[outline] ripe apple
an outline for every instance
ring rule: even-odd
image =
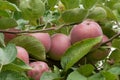
[[[17,57],[22,60],[27,64],[29,64],[29,56],[27,51],[23,48],[19,46],[16,46],[17,50]]]
[[[71,45],[70,38],[64,34],[60,33],[56,33],[58,34],[54,34],[51,38],[51,47],[49,53],[49,57],[54,60],[58,60],[57,61],[61,59],[61,58],[65,52],[70,46]]]
[[[93,38],[98,37],[103,35],[102,29],[101,28],[99,24],[92,20],[88,19],[79,24],[74,26],[71,31],[70,34],[72,44],[79,41],[84,40],[82,39]]]
[[[48,67],[47,63],[41,61],[37,61],[35,62],[31,62],[30,65],[32,68],[33,69],[27,72],[27,73],[29,77],[34,79],[35,80],[40,80],[41,75],[45,72],[49,72],[50,70],[49,65]]]
[[[16,37],[17,37],[17,34],[4,33],[5,38],[5,42],[7,42],[11,40]],[[19,29],[11,28],[12,29],[8,29],[8,31],[19,31]]]
[[[51,46],[51,38],[49,34],[47,33],[32,33],[27,35],[30,35],[36,38],[44,45],[46,52],[48,52]]]
[[[102,42],[103,43],[109,40],[109,38],[105,35],[103,35]],[[110,42],[106,44],[110,46],[112,44]]]

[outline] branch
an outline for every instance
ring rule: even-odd
[[[107,41],[101,44],[102,45],[103,45],[110,42],[114,39],[120,36],[120,32],[119,32],[113,36]]]
[[[51,30],[55,30],[57,28],[54,27],[50,27],[52,28],[41,29],[43,30],[37,30],[25,31],[10,31],[4,30],[0,30],[1,33],[8,33],[13,34],[26,33],[35,33],[47,31]]]
[[[27,33],[36,33],[48,31],[53,30],[58,30],[62,28],[63,27],[74,25],[79,23],[73,23],[71,24],[64,24],[57,27],[53,27],[39,30],[35,30],[23,31],[12,31],[4,30],[0,30],[1,33],[5,33],[14,34]]]

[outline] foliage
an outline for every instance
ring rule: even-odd
[[[120,37],[119,39],[120,31],[119,33],[120,25],[120,0],[0,0],[0,80],[33,80],[27,76],[26,71],[28,71],[32,69],[28,64],[26,64],[21,60],[16,57],[17,53],[16,47],[14,46],[21,46],[26,49],[30,56],[30,61],[37,61],[39,60],[44,61],[48,63],[51,69],[51,72],[46,72],[42,75],[40,80],[120,80]],[[101,37],[93,38],[83,40],[71,45],[65,52],[60,61],[56,61],[49,59],[49,56],[45,51],[44,45],[35,38],[36,37],[29,36],[26,34],[33,33],[44,32],[48,33],[52,35],[56,33],[61,33],[65,34],[69,36],[71,28],[87,19],[91,19],[95,21],[100,25],[102,29],[104,34],[107,35],[110,39],[106,42],[102,44],[100,44],[100,43],[102,39]],[[97,60],[94,62],[90,62],[87,58],[87,54],[89,54],[96,49],[101,48],[107,49],[111,50],[108,56],[101,60]],[[5,38],[4,33],[14,34],[18,35],[17,36],[17,37],[8,42],[5,42]],[[19,29],[21,31],[8,31],[8,29],[12,29],[11,28]],[[110,44],[112,45],[107,45],[108,42],[112,43]]]

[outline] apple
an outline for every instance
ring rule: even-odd
[[[37,61],[35,62],[31,62],[30,65],[32,68],[32,70],[29,70],[27,73],[29,77],[34,79],[35,80],[40,80],[41,75],[45,72],[49,72],[50,70],[49,65],[48,67],[47,63],[41,61]]]
[[[79,24],[74,26],[71,31],[70,34],[72,44],[79,41],[84,40],[82,39],[93,38],[98,37],[103,35],[102,29],[101,29],[100,25],[96,22],[92,20],[88,19]]]
[[[30,35],[36,38],[37,39],[44,45],[46,52],[48,52],[51,46],[51,38],[49,34],[47,33],[32,33],[27,35]]]
[[[29,57],[28,53],[23,47],[17,46],[16,45],[17,53],[17,58],[18,58],[22,60],[27,64],[29,64]]]
[[[109,40],[109,38],[105,35],[103,35],[102,42],[103,43]],[[109,46],[112,44],[110,42],[106,44]]]
[[[4,34],[5,38],[5,42],[7,42],[11,40],[16,37],[17,37],[17,34],[5,33]],[[21,31],[19,29],[11,28],[6,31]]]
[[[49,53],[48,53],[50,58],[54,60],[59,61],[64,54],[67,49],[71,46],[70,38],[66,35],[61,33],[56,33],[58,34],[54,34],[51,38],[51,47]]]

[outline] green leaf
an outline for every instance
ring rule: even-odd
[[[116,75],[120,75],[120,65],[116,65],[118,66],[114,66],[107,71],[109,72]]]
[[[88,80],[105,80],[104,76],[100,73],[97,73],[93,75],[88,78]]]
[[[4,10],[0,10],[0,16],[9,17],[9,16],[8,12]]]
[[[107,16],[108,19],[113,20],[117,20],[116,16],[114,14],[110,8],[106,6],[100,6],[102,7],[106,10]]]
[[[54,8],[54,7],[58,1],[59,0],[48,0],[48,5],[51,9]]]
[[[15,38],[11,41],[9,42],[16,44],[18,46],[20,46],[26,49],[30,55],[36,59],[41,60],[45,60],[46,58],[45,49],[42,43],[37,39],[31,36],[25,35],[21,35],[23,36],[19,36]]]
[[[62,13],[61,18],[61,20],[62,18],[64,22],[67,23],[74,23],[81,22],[86,16],[88,11],[87,10],[78,8],[74,8],[74,9],[67,10]]]
[[[106,71],[102,71],[101,73],[105,78],[105,80],[117,80],[117,76],[116,75]]]
[[[107,16],[106,10],[104,8],[100,7],[96,7],[90,11],[88,17],[88,18],[92,19],[96,21],[100,21],[104,20]]]
[[[17,23],[14,19],[10,18],[4,18],[6,17],[2,18],[4,17],[0,18],[0,29],[5,29],[12,28],[17,26]]]
[[[114,39],[112,42],[112,46],[118,49],[120,49],[120,39]]]
[[[87,76],[91,75],[94,70],[94,66],[91,65],[91,64],[87,64],[85,65],[79,66],[81,67],[77,69],[78,72],[83,75],[89,77]]]
[[[93,38],[82,40],[84,41],[77,42],[77,43],[72,45],[65,53],[65,56],[64,54],[61,60],[61,64],[62,68],[66,71],[70,68],[72,67],[70,66],[72,66],[84,56],[92,49],[92,47],[99,43],[101,41],[101,37],[96,37],[98,38]]]
[[[79,73],[80,72],[74,71],[68,75],[67,80],[87,80],[87,78]]]
[[[66,9],[71,9],[79,7],[79,0],[61,0],[61,1],[64,5]]]
[[[2,33],[0,33],[0,46],[1,44],[4,48],[5,47],[4,36],[4,34]]]
[[[16,11],[20,11],[20,9],[14,4],[7,1],[2,1],[0,0],[0,10],[7,10]]]
[[[82,5],[83,3],[84,8],[89,9],[93,7],[96,3],[98,0],[82,0]]]
[[[61,76],[55,73],[49,72],[44,72],[41,77],[40,80],[53,80],[57,78],[61,78],[59,77]]]
[[[112,9],[116,8],[115,7],[115,4],[120,2],[118,1],[120,0],[109,0],[111,1],[106,1],[105,6],[107,6]]]
[[[32,20],[36,20],[36,19],[41,17],[41,15],[42,17],[45,11],[45,7],[44,3],[40,0],[21,0],[20,3],[20,8],[22,12],[23,18],[29,20],[34,21]]]
[[[55,73],[61,74],[60,73],[60,69],[56,66],[54,64],[53,68],[54,66],[53,71]]]
[[[7,65],[4,65],[2,69],[3,71],[8,70],[19,72],[18,71],[20,72],[25,71],[32,69],[29,65],[25,64],[23,61],[18,58],[16,58],[13,62]]]
[[[5,72],[1,72],[0,75],[0,80],[29,80],[26,76],[21,73],[10,71],[3,71]]]
[[[17,52],[16,48],[14,44],[8,44],[6,47],[2,48],[0,48],[0,64],[5,65],[10,63],[14,61],[16,57],[17,53]]]
[[[101,27],[103,32],[106,36],[110,38],[117,33],[115,33],[115,32],[111,27],[112,24],[107,23],[110,25],[104,26]],[[107,24],[106,22],[105,24]]]
[[[112,52],[109,58],[110,60],[114,60],[114,63],[119,63],[120,61],[120,49],[117,49],[113,51]]]

